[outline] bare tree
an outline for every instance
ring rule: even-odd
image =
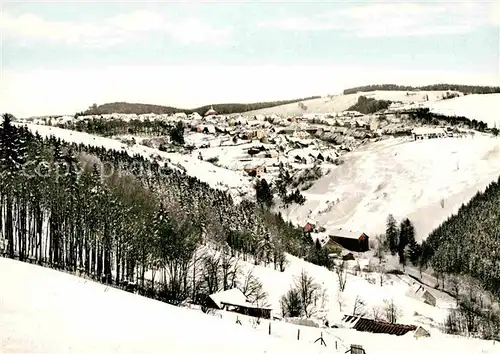
[[[366,314],[365,303],[363,299],[358,295],[355,300],[353,308],[353,316],[365,316]]]
[[[383,318],[382,312],[381,311],[378,307],[374,307],[373,309],[372,307],[372,316],[373,320],[378,321],[382,320]]]
[[[321,290],[320,285],[316,283],[312,277],[308,275],[306,271],[303,269],[298,280],[295,282],[295,286],[298,291],[304,315],[309,318],[315,313],[316,309],[315,303],[318,297]]]
[[[338,290],[336,295],[336,299],[339,306],[339,311],[342,312],[343,310],[344,302],[345,302],[343,297],[343,293],[339,290]]]
[[[385,270],[383,266],[381,265],[380,265],[376,268],[379,275],[379,283],[381,287],[384,285],[387,278],[387,275],[385,274]]]
[[[223,290],[227,290],[231,289],[235,287],[237,283],[237,279],[239,271],[239,264],[237,258],[231,256],[230,251],[228,247],[224,247],[220,255],[220,264],[221,270],[222,286]]]
[[[453,275],[451,275],[449,279],[450,288],[452,293],[456,300],[456,304],[458,305],[459,301],[459,297],[461,288],[459,280],[457,276]]]
[[[206,295],[209,295],[218,292],[221,286],[220,273],[220,260],[218,256],[209,254],[202,259],[203,267],[202,275],[203,285]]]
[[[340,264],[335,265],[335,271],[337,275],[338,284],[339,288],[339,289],[342,293],[345,289],[347,278],[347,265],[346,263],[343,259]]]
[[[378,235],[376,238],[376,242],[375,255],[378,259],[379,260],[379,264],[381,264],[385,257],[386,246],[385,245],[385,236],[381,235]]]
[[[266,306],[267,302],[268,294],[264,290],[262,282],[254,275],[251,269],[245,276],[242,283],[240,284],[239,288],[249,301],[256,304],[260,307]]]
[[[396,323],[398,318],[401,316],[401,312],[397,306],[394,303],[393,299],[389,300],[384,300],[385,307],[384,308],[386,319],[388,322],[392,323]]]

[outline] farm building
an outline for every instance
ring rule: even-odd
[[[416,338],[430,337],[430,333],[425,329],[423,327],[419,326],[415,332],[414,335],[415,339]]]
[[[231,311],[255,317],[260,317],[270,319],[271,317],[271,308],[257,305],[250,303],[245,295],[237,288],[232,289],[209,295],[208,300],[208,306],[212,308],[229,311]]]
[[[447,137],[447,133],[441,128],[428,128],[420,127],[418,128],[414,128],[412,131],[412,135],[415,141],[416,140],[431,139],[438,138],[442,138]]]
[[[395,335],[399,336],[404,335],[409,332],[417,330],[417,326],[411,325],[407,325],[391,323],[373,320],[351,315],[344,315],[342,321],[342,325],[354,329],[358,331],[376,333],[381,333]]]
[[[428,290],[422,285],[418,284],[419,283],[414,283],[407,292],[407,296],[420,300],[427,304],[432,306],[436,306],[436,297]]]
[[[341,229],[329,230],[331,240],[347,250],[355,252],[365,252],[369,250],[369,237],[365,233],[347,230]]]

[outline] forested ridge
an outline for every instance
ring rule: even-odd
[[[409,118],[421,124],[432,125],[437,125],[445,124],[455,126],[459,125],[482,132],[486,131],[488,127],[486,123],[475,119],[470,119],[466,117],[462,116],[456,116],[450,117],[439,113],[431,112],[429,108],[417,108],[409,111]]]
[[[498,181],[492,182],[483,193],[478,192],[468,203],[460,208],[457,214],[450,217],[429,235],[423,245],[425,262],[432,266],[435,270],[443,273],[469,275],[479,280],[482,286],[500,298],[500,177]]]
[[[229,287],[228,268],[236,256],[253,262],[270,264],[282,271],[286,266],[284,251],[304,257],[314,246],[301,230],[284,221],[280,215],[247,201],[234,205],[231,196],[177,170],[139,156],[130,156],[124,151],[117,151],[80,144],[69,144],[54,137],[43,138],[11,123],[11,116],[6,114],[0,132],[0,183],[2,238],[8,242],[4,253],[9,257],[82,274],[103,282],[120,286],[133,283],[144,293],[154,293],[157,298],[175,303],[190,299],[194,301],[207,292]],[[224,257],[216,262],[209,258],[197,259],[197,250],[202,244],[211,245],[223,251]],[[144,272],[162,270],[168,275],[160,288],[148,287]],[[217,262],[216,280],[210,269]],[[189,268],[197,270],[194,274],[188,273]]]
[[[168,135],[174,125],[174,121],[154,120],[147,120],[132,119],[128,121],[117,118],[112,118],[110,119],[79,119],[57,124],[60,128],[83,132],[96,135],[104,136],[123,135],[127,134],[136,135],[145,134],[149,136],[155,136]]]
[[[211,107],[220,114],[226,114],[239,113],[293,103],[311,99],[319,98],[321,96],[311,96],[307,97],[294,99],[263,102],[245,103],[224,103],[220,104],[206,105],[192,109],[185,109],[167,106],[138,103],[119,102],[107,103],[100,105],[95,104],[91,106],[85,111],[77,113],[76,116],[87,115],[94,115],[118,113],[121,114],[146,114],[150,113],[159,114],[165,114],[184,113],[188,114],[196,112],[203,116]]]
[[[488,86],[474,86],[468,85],[446,84],[437,84],[422,86],[410,86],[391,84],[379,84],[375,85],[368,85],[345,89],[342,94],[351,94],[359,92],[367,92],[379,90],[386,91],[442,91],[449,90],[462,92],[466,94],[477,94],[500,93],[500,87]]]

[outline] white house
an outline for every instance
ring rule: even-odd
[[[415,141],[416,140],[430,139],[437,138],[443,138],[447,136],[447,134],[444,129],[440,128],[417,127],[412,130],[412,135]]]

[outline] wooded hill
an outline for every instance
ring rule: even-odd
[[[276,270],[284,270],[286,266],[285,251],[301,257],[316,252],[311,238],[267,209],[248,201],[234,205],[231,196],[187,175],[175,166],[166,166],[139,156],[130,156],[124,151],[117,151],[80,144],[69,144],[53,137],[45,139],[11,123],[12,116],[5,114],[0,136],[0,222],[2,226],[0,241],[7,241],[5,253],[10,257],[85,275],[114,286],[138,285],[140,292],[164,301],[176,303],[189,299],[196,301],[210,293],[230,288],[236,273],[237,257],[256,263],[274,264]],[[145,272],[150,270],[154,273],[161,269],[167,273],[166,283],[157,286],[145,279]],[[197,254],[197,249],[208,243],[221,251],[220,256]]]
[[[313,99],[321,97],[319,96],[308,97],[288,100],[248,103],[226,103],[210,105],[207,105],[192,109],[184,109],[167,106],[156,105],[137,103],[117,102],[98,105],[94,104],[84,111],[76,114],[76,116],[87,115],[112,114],[112,113],[129,114],[145,114],[149,113],[160,114],[169,114],[180,113],[182,112],[188,114],[196,112],[203,116],[212,106],[219,114],[226,114],[241,113],[249,111],[261,109]]]
[[[379,90],[384,91],[445,91],[447,90],[463,92],[465,94],[477,94],[500,93],[500,87],[484,86],[457,85],[455,84],[438,84],[422,86],[407,86],[391,84],[382,84],[378,85],[370,85],[362,86],[346,89],[343,92],[345,95],[360,92],[367,92]]]
[[[424,255],[424,262],[431,265],[433,269],[439,272],[452,274],[469,275],[479,280],[482,286],[500,298],[500,177],[499,180],[490,184],[483,193],[478,193],[465,205],[460,208],[457,214],[452,216],[431,233],[423,245]]]

